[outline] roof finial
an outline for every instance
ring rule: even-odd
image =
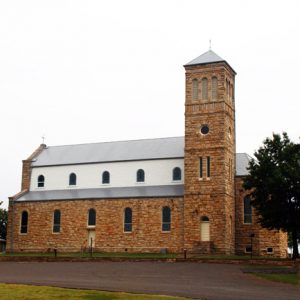
[[[209,41],[209,50],[211,50],[211,38]]]

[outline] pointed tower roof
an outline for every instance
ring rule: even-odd
[[[228,64],[226,60],[225,60],[219,56],[213,51],[210,48],[210,50],[206,52],[194,59],[188,63],[184,65],[184,67],[188,66],[206,64],[213,63],[224,62],[232,69],[235,74],[237,74],[236,73],[232,67]]]

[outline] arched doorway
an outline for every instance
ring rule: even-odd
[[[210,241],[210,227],[209,218],[206,216],[202,216],[204,217],[201,217],[200,229],[201,237],[201,241]]]

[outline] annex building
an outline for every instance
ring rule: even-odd
[[[210,50],[184,66],[186,71],[185,122],[185,137],[178,137],[85,144],[61,146],[47,146],[43,144],[27,159],[23,161],[22,182],[21,192],[9,199],[9,219],[7,239],[7,251],[47,251],[54,248],[61,252],[79,251],[92,245],[96,251],[160,252],[158,251],[181,252],[186,248],[188,252],[205,253],[243,254],[251,252],[251,238],[253,243],[253,255],[261,255],[286,256],[287,236],[282,232],[263,229],[258,225],[256,215],[250,204],[250,199],[243,187],[243,178],[246,174],[250,157],[244,153],[236,153],[235,122],[235,71],[226,61]]]

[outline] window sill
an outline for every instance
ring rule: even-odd
[[[182,180],[172,180],[173,185],[174,184],[178,183],[182,183]]]
[[[66,187],[72,189],[73,188],[77,188],[77,185],[69,185]]]
[[[141,182],[136,182],[137,185],[140,185],[141,183],[141,185],[145,184],[145,181]]]
[[[52,234],[57,235],[61,233],[62,232],[52,232]]]
[[[96,225],[88,225],[87,228],[88,230],[92,230],[96,228]]]

